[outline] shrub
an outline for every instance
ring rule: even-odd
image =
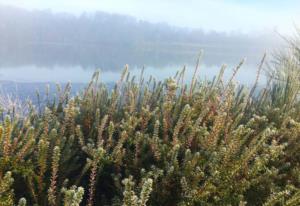
[[[69,97],[69,84],[63,92],[58,91],[58,98],[52,101],[48,99],[43,109],[30,106],[27,114],[22,116],[7,116],[2,120],[0,128],[0,195],[1,205],[38,205],[141,205],[300,205],[300,158],[299,154],[300,148],[300,106],[298,96],[299,89],[295,78],[289,78],[285,81],[271,79],[264,89],[254,92],[256,86],[249,92],[244,88],[234,84],[234,77],[241,64],[226,84],[222,76],[225,66],[213,81],[199,81],[194,78],[190,87],[182,82],[184,72],[179,73],[174,77],[159,83],[152,78],[146,81],[142,75],[138,82],[130,78],[127,67],[111,92],[105,86],[97,81],[99,73],[95,73],[91,82],[82,93],[74,97]]]

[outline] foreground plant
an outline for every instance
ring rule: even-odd
[[[234,83],[234,78],[242,63],[235,69],[231,78],[227,81],[222,77],[226,67],[222,67],[220,74],[212,81],[199,81],[194,77],[191,85],[183,84],[184,71],[178,73],[172,78],[159,82],[152,78],[146,81],[142,75],[138,81],[130,77],[127,66],[112,91],[98,81],[100,73],[95,73],[91,82],[81,94],[70,98],[70,84],[64,90],[58,87],[57,99],[40,102],[45,107],[36,109],[31,105],[25,116],[8,115],[2,119],[0,127],[0,205],[63,205],[67,206],[86,205],[125,205],[208,205],[299,205],[300,169],[300,115],[299,89],[295,78],[289,78],[285,81],[270,78],[266,87],[256,91],[257,81],[250,91]],[[257,82],[259,77],[261,66],[258,73]]]

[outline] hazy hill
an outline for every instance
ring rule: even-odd
[[[117,69],[125,63],[140,65],[150,63],[155,66],[157,64],[167,64],[171,59],[173,63],[192,62],[199,51],[203,49],[205,53],[205,64],[235,63],[246,56],[250,62],[257,62],[265,50],[270,50],[276,45],[277,39],[275,34],[254,35],[237,33],[230,33],[205,32],[200,29],[195,30],[173,27],[164,23],[154,24],[136,19],[128,16],[98,12],[92,14],[84,13],[78,16],[65,13],[54,13],[49,10],[38,10],[30,11],[14,7],[0,6],[0,66],[16,66],[26,64],[34,64],[43,66],[60,65],[80,65],[84,67],[101,67],[105,69]]]

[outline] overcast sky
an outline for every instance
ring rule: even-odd
[[[251,33],[277,30],[282,33],[293,33],[295,24],[300,26],[300,0],[0,0],[0,4],[12,5],[29,9],[50,9],[55,12],[70,12],[76,14],[84,12],[104,11],[112,13],[127,14],[137,18],[153,22],[165,22],[171,25],[194,28],[201,28],[208,31],[212,30],[229,32],[234,31]]]

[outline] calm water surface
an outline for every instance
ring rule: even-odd
[[[4,67],[0,68],[0,80],[5,81],[35,83],[49,82],[60,83],[70,82],[73,83],[87,83],[95,71],[99,70],[101,75],[100,76],[102,82],[108,83],[117,81],[121,75],[122,68],[116,71],[102,70],[98,68],[92,68],[88,69],[77,66],[66,66],[42,67],[31,65],[23,65],[25,66],[11,67]],[[144,75],[147,79],[151,76],[159,80],[175,75],[177,71],[182,70],[183,67],[186,66],[186,70],[185,77],[186,81],[191,80],[195,67],[195,65],[170,65],[161,67],[145,66]],[[249,65],[245,64],[239,71],[236,77],[237,82],[249,85],[255,81],[257,65]],[[214,65],[208,66],[204,64],[200,64],[198,71],[198,78],[203,79],[211,79],[219,73],[221,66]],[[129,64],[129,70],[131,74],[139,77],[142,68],[134,66],[132,68]],[[228,79],[231,75],[236,65],[227,65],[226,71],[224,77]],[[264,81],[264,75],[260,81]]]
[[[22,97],[31,96],[38,90],[43,91],[47,84],[54,85],[51,87],[55,88],[54,83],[64,84],[68,82],[72,83],[74,92],[81,90],[90,80],[94,72],[100,70],[100,80],[105,83],[112,83],[117,81],[120,77],[124,65],[128,63],[130,74],[139,77],[143,66],[145,67],[144,76],[146,79],[152,76],[157,80],[161,80],[175,75],[177,71],[181,70],[186,66],[185,79],[187,83],[191,80],[195,68],[198,51],[190,52],[185,51],[177,52],[150,52],[152,51],[142,52],[131,51],[127,54],[126,51],[115,52],[103,55],[93,52],[82,55],[69,53],[65,50],[61,53],[54,52],[50,53],[46,49],[42,56],[37,52],[32,51],[15,53],[13,50],[7,53],[3,51],[0,55],[0,92],[5,94],[10,93],[17,93],[17,95]],[[251,53],[247,56],[243,56],[239,53],[226,52],[224,49],[224,53],[209,52],[204,55],[200,64],[198,74],[198,78],[205,80],[210,80],[220,72],[223,62],[228,64],[224,74],[225,80],[230,78],[234,69],[243,57],[248,57],[248,59],[239,71],[235,79],[236,81],[249,86],[255,81],[257,68],[261,58],[261,52],[253,53],[257,55]],[[260,84],[264,84],[265,78],[261,74]]]

